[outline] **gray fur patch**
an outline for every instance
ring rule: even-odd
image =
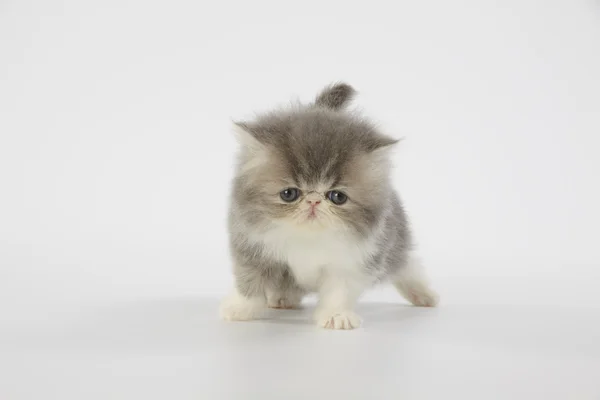
[[[337,83],[325,88],[317,97],[315,102],[317,106],[327,108],[334,110],[339,110],[345,107],[353,98],[356,92],[350,85],[343,83]]]

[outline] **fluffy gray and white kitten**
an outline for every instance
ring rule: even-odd
[[[390,181],[389,151],[397,141],[382,134],[368,121],[344,110],[356,91],[350,85],[336,84],[323,90],[312,104],[285,111],[276,111],[260,116],[252,122],[236,123],[234,127],[241,145],[241,150],[232,189],[229,225],[236,289],[221,303],[221,317],[227,320],[247,320],[257,318],[266,306],[277,308],[296,308],[306,293],[315,291],[320,296],[314,319],[319,326],[334,329],[352,329],[360,326],[361,319],[353,310],[360,295],[373,284],[390,280],[405,298],[416,306],[435,306],[438,296],[429,288],[423,269],[416,259],[406,216],[399,198]]]

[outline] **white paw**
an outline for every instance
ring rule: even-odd
[[[223,320],[232,321],[242,321],[255,319],[259,317],[264,307],[264,300],[260,299],[250,299],[243,296],[236,292],[234,292],[222,301],[220,308],[220,315]]]
[[[430,289],[418,291],[412,291],[406,294],[408,299],[413,305],[421,307],[435,307],[439,302],[439,297],[437,293]]]
[[[269,308],[280,309],[295,309],[300,308],[300,301],[297,299],[293,299],[285,297],[281,297],[279,298],[268,298],[267,304]]]
[[[360,327],[361,323],[361,318],[357,314],[352,311],[342,311],[340,312],[329,313],[321,312],[317,318],[317,322],[318,326],[328,329],[344,330],[348,330],[353,329]]]
[[[267,303],[268,307],[278,309],[295,309],[300,308],[303,296],[303,293],[296,291],[288,291],[282,292],[266,290]]]

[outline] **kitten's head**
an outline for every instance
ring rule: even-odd
[[[292,110],[273,112],[259,117],[254,121],[234,124],[241,148],[238,167],[233,189],[233,204],[236,209],[249,223],[267,227],[273,224],[286,224],[298,229],[316,230],[329,229],[340,231],[352,231],[365,234],[376,224],[393,191],[389,183],[388,150],[397,141],[378,133],[370,123],[345,111],[345,107],[354,94],[353,88],[345,84],[337,84],[324,89],[313,104]]]

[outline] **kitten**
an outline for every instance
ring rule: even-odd
[[[230,239],[235,279],[235,291],[221,304],[221,317],[227,320],[250,320],[258,317],[265,306],[276,308],[294,308],[299,306],[304,295],[309,292],[317,292],[320,297],[314,318],[319,326],[332,329],[352,329],[360,326],[362,319],[352,310],[363,290],[380,281],[391,281],[405,298],[416,306],[436,306],[437,296],[429,287],[422,268],[416,259],[404,209],[390,182],[389,152],[397,141],[378,132],[371,123],[344,110],[356,91],[350,86],[341,82],[324,89],[313,104],[300,106],[296,109],[272,112],[258,117],[255,121],[235,124],[234,129],[241,145],[236,174],[233,183],[229,221]]]

